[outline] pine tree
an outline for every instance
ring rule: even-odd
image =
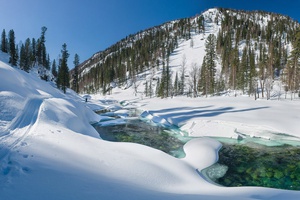
[[[265,84],[267,76],[267,64],[268,60],[266,47],[264,46],[265,47],[260,47],[260,51],[259,66],[258,77],[260,84],[262,96],[262,98],[264,98]]]
[[[62,89],[65,94],[66,92],[67,87],[69,87],[69,69],[67,63],[69,55],[68,51],[67,50],[67,45],[64,43],[62,46],[61,54],[60,65],[58,73],[58,88]]]
[[[20,53],[20,55],[19,64],[21,68],[22,69],[27,72],[30,70],[33,64],[33,59],[32,61],[33,53],[31,41],[28,37],[25,42],[25,44],[21,44]]]
[[[75,92],[79,93],[79,87],[78,72],[78,68],[80,63],[79,59],[79,55],[76,53],[74,57],[74,62],[73,60],[74,65],[74,69],[73,80],[73,88]]]
[[[247,85],[247,80],[246,82],[247,77],[248,57],[248,53],[246,45],[243,50],[243,52],[241,62],[238,69],[237,74],[237,88],[243,91],[244,94],[246,83]]]
[[[3,29],[1,40],[1,51],[5,53],[9,52],[7,50],[7,41],[5,29]]]
[[[237,85],[237,77],[239,65],[240,64],[239,61],[239,54],[237,46],[232,50],[231,55],[231,69],[230,82],[231,87],[234,91],[235,92]],[[236,93],[235,94],[236,96]]]
[[[166,81],[166,97],[174,96],[173,95],[173,89],[172,84],[171,73],[169,65],[169,62],[167,62],[166,72],[165,79],[166,77],[165,83]]]
[[[212,34],[210,34],[207,39],[206,43],[205,44],[206,58],[206,62],[205,62],[207,69],[209,73],[207,76],[209,84],[208,87],[208,91],[211,95],[212,94],[215,92],[215,85],[216,83],[215,79],[216,69],[216,62],[215,64],[216,56],[216,52],[215,47],[216,49],[216,37]]]
[[[163,63],[163,67],[162,71],[160,85],[159,83],[158,97],[165,98],[166,96],[165,92],[166,84],[166,71],[164,61]]]
[[[54,59],[52,63],[52,67],[51,71],[53,76],[54,76],[56,79],[58,74],[56,64],[56,60]]]
[[[50,56],[51,55],[47,54],[45,65],[45,68],[48,70],[50,70],[51,61],[50,60]]]
[[[26,56],[25,52],[25,48],[24,44],[21,44],[20,53],[20,58],[19,65],[21,69],[27,72],[28,72],[28,70],[25,66]]]
[[[200,72],[200,77],[198,81],[198,91],[202,93],[201,94],[206,96],[206,98],[208,94],[209,78],[209,71],[206,64],[206,57],[204,56]]]
[[[249,76],[249,92],[248,90],[249,95],[255,93],[256,84],[255,80],[256,78],[256,73],[255,58],[255,54],[254,50],[249,49],[249,74],[248,72]]]
[[[39,64],[45,67],[47,66],[47,56],[45,42],[46,41],[45,38],[45,34],[47,30],[47,29],[44,25],[41,29],[41,35],[37,42],[37,44],[36,55],[38,64]]]
[[[10,56],[9,63],[13,64],[12,65],[12,66],[16,66],[17,64],[18,57],[18,53],[16,49],[15,41],[15,37],[14,32],[15,31],[11,30],[9,32],[9,50]]]
[[[32,51],[31,60],[32,65],[35,65],[37,53],[36,50],[36,42],[35,38],[32,38],[31,47]]]

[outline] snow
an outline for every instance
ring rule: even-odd
[[[211,184],[200,171],[218,161],[218,151],[221,147],[220,143],[214,139],[198,136],[208,136],[234,138],[255,137],[265,138],[271,141],[284,140],[300,141],[300,134],[298,125],[300,118],[300,110],[299,101],[289,101],[285,100],[275,101],[260,100],[256,101],[248,97],[222,97],[196,98],[176,97],[167,99],[147,98],[141,96],[144,86],[140,84],[139,92],[136,97],[132,88],[124,90],[115,88],[111,96],[91,95],[88,101],[69,90],[66,95],[48,83],[40,80],[36,76],[11,67],[7,63],[8,56],[0,52],[0,199],[50,199],[179,199],[270,199],[274,200],[289,199],[299,199],[300,192],[256,187],[227,188]],[[103,126],[124,123],[129,113],[126,109],[138,108],[142,117],[164,126],[177,125],[182,132],[191,136],[198,137],[185,144],[184,149],[186,157],[181,159],[175,158],[159,150],[138,144],[109,142],[102,140],[96,130],[92,127],[90,123],[98,123]],[[204,35],[193,35],[194,47],[190,48],[190,41],[182,41],[170,58],[170,64],[174,75],[180,68],[183,52],[186,55],[188,70],[193,63],[201,64],[205,53],[203,49],[205,42],[202,38],[206,38],[209,32],[217,33],[219,26],[207,20],[206,25],[208,32]],[[101,117],[92,111],[110,111],[111,116],[120,115],[124,118],[111,120],[110,116]],[[213,9],[207,12],[213,19],[217,11]],[[123,101],[124,109],[118,102]]]
[[[177,97],[165,99],[153,98],[145,98],[138,100],[132,98],[132,105],[143,111],[141,117],[151,120],[156,123],[160,124],[164,126],[176,125],[184,132],[191,136],[205,136],[237,138],[246,136],[276,140],[286,139],[287,140],[300,141],[300,136],[298,124],[300,117],[299,100],[289,101],[291,100],[267,100],[263,99],[255,101],[253,97],[246,97],[242,96],[236,97],[229,97],[196,98]],[[122,92],[116,89],[112,96],[113,98],[121,101],[125,99],[129,102],[132,97],[130,89]],[[102,98],[96,95],[94,98]]]

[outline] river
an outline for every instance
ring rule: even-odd
[[[221,142],[223,146],[219,153],[219,161],[214,165],[201,172],[212,181],[217,184],[229,187],[234,186],[256,186],[276,188],[292,190],[300,190],[300,144],[293,143],[293,145],[278,143],[257,138],[248,138],[241,141],[233,139],[223,138],[214,138]],[[139,117],[137,110],[131,109],[130,112],[110,112],[100,113],[102,120],[94,126],[102,139],[115,142],[131,142],[146,145],[160,150],[177,158],[183,158],[185,155],[183,151],[183,145],[188,141],[195,138],[183,135],[177,127],[165,127],[154,123],[147,119]]]

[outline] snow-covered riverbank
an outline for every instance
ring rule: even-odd
[[[222,97],[200,98],[193,98],[179,97],[166,99],[152,98],[142,98],[133,96],[133,90],[119,91],[115,89],[113,95],[104,97],[99,95],[92,97],[95,99],[112,99],[120,101],[124,101],[140,110],[145,112],[143,117],[149,118],[158,123],[167,124],[173,124],[181,128],[181,130],[186,132],[191,136],[210,136],[235,138],[247,136],[254,137],[259,137],[272,140],[278,140],[285,139],[289,140],[300,141],[300,130],[298,124],[300,120],[300,101],[296,100],[292,101],[288,100],[268,100],[260,99],[256,101],[252,98],[240,96],[241,97]]]
[[[183,159],[177,159],[158,150],[141,145],[128,143],[114,143],[101,140],[96,131],[89,123],[101,120],[89,107],[98,108],[105,106],[102,101],[95,99],[88,105],[78,96],[70,91],[66,96],[50,85],[27,73],[10,67],[5,63],[0,61],[0,176],[0,199],[45,199],[169,199],[279,199],[299,199],[300,192],[279,190],[255,187],[229,188],[221,187],[210,184],[199,174],[200,170],[216,162],[217,158],[217,151],[220,147],[220,143],[206,138],[193,140],[184,146],[187,156]],[[148,99],[132,101],[132,97],[121,96],[115,95],[116,100],[128,100],[136,104],[153,115],[172,123],[180,125],[186,124],[194,134],[200,134],[199,120],[207,120],[205,125],[209,125],[209,119],[213,122],[224,121],[237,123],[241,125],[257,125],[269,129],[297,135],[295,122],[299,119],[299,107],[296,102],[270,103],[256,105],[256,101],[245,100],[238,104],[230,98],[210,101],[201,103],[201,99],[176,99],[170,100]],[[273,120],[265,118],[260,118],[263,112],[265,116],[273,115]],[[283,117],[282,121],[276,121],[278,116]],[[221,107],[216,101],[225,102]],[[292,122],[285,118],[291,117]]]

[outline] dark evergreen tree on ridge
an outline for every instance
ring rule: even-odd
[[[56,79],[58,75],[56,63],[56,62],[55,58],[52,63],[52,67],[51,71],[53,76],[54,76]]]
[[[1,51],[5,53],[9,52],[8,51],[7,49],[8,47],[7,48],[8,43],[7,45],[7,39],[5,29],[3,29],[1,40]]]
[[[64,43],[62,46],[61,55],[61,59],[60,59],[58,75],[57,82],[57,87],[63,90],[64,93],[66,93],[67,86],[68,88],[69,86],[69,69],[67,64],[69,55],[67,48],[67,45]]]
[[[44,25],[41,29],[41,35],[37,42],[36,57],[36,59],[39,65],[41,65],[47,68],[48,64],[47,63],[47,56],[45,42],[46,42],[45,38],[45,34],[47,30],[47,29]]]
[[[10,30],[9,33],[9,55],[10,53],[9,63],[13,66],[17,66],[18,56],[18,54],[15,43],[15,37],[14,30]]]
[[[79,93],[78,77],[78,67],[80,63],[79,57],[80,56],[76,53],[74,57],[74,62],[73,60],[74,66],[74,71],[73,75],[72,79],[73,77],[73,82],[72,86],[74,91],[77,93]]]

